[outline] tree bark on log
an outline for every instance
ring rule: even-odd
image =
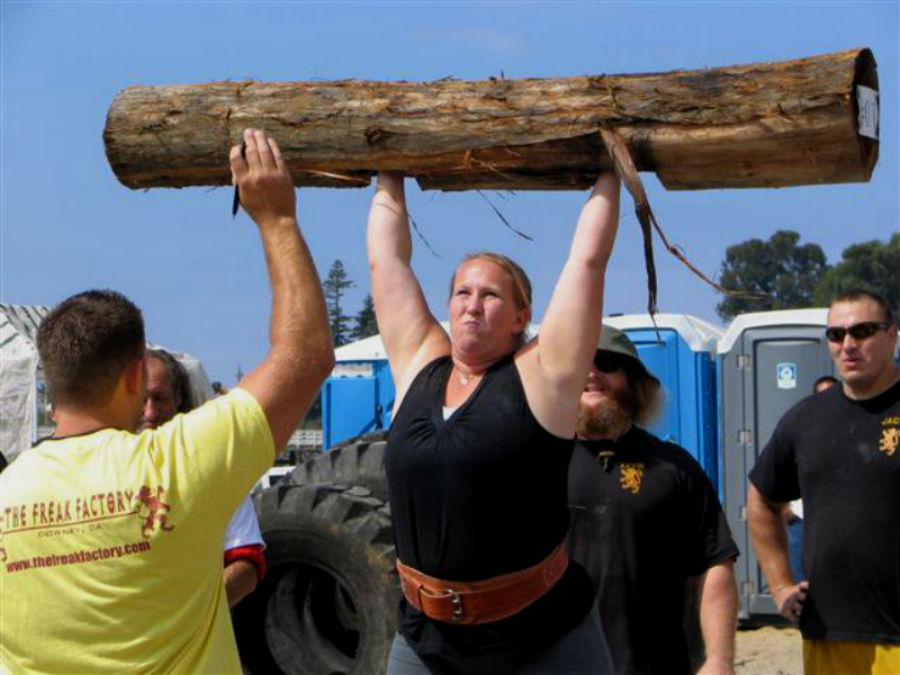
[[[375,170],[397,170],[416,178],[423,189],[461,190],[582,189],[590,186],[599,170],[611,164],[598,130],[603,124],[614,128],[625,141],[639,171],[654,171],[667,189],[766,187],[868,181],[877,160],[879,142],[858,134],[857,85],[878,89],[876,63],[869,49],[858,49],[795,60],[703,70],[631,75],[604,75],[545,79],[409,82],[346,81],[266,83],[256,81],[128,88],[119,93],[110,107],[104,132],[107,157],[119,181],[132,188],[231,184],[227,153],[246,127],[263,128],[277,139],[297,185],[343,187],[366,186]]]

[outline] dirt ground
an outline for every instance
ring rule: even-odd
[[[791,627],[762,626],[757,628],[742,628],[737,632],[736,649],[736,675],[803,675],[801,637],[798,629]]]

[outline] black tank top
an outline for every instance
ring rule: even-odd
[[[476,581],[524,569],[545,559],[568,533],[567,471],[575,441],[554,436],[539,424],[528,406],[520,376],[511,355],[492,365],[468,399],[445,422],[442,408],[452,363],[449,356],[432,361],[416,376],[390,428],[385,463],[398,556],[401,561],[433,577],[456,581]],[[455,626],[429,619],[402,600],[399,630],[418,653],[451,658],[503,652],[512,657],[544,648],[581,621],[593,605],[593,590],[585,571],[572,562],[564,576],[547,594],[517,615],[495,623],[475,626]]]

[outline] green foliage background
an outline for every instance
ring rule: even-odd
[[[877,240],[851,245],[843,251],[841,261],[830,267],[820,245],[813,243],[801,244],[799,232],[780,229],[767,240],[751,239],[728,248],[721,268],[720,283],[726,289],[740,291],[739,295],[726,295],[716,307],[718,315],[727,322],[739,313],[784,309],[827,306],[834,295],[853,289],[864,289],[883,295],[896,316],[900,313],[900,233],[895,233],[886,243]]]

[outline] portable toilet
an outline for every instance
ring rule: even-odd
[[[378,334],[340,347],[335,350],[335,366],[330,376],[325,382],[321,390],[322,407],[323,448],[329,448],[344,440],[369,432],[387,428],[390,424],[395,395],[395,390],[383,344]]]
[[[735,569],[741,603],[741,617],[753,614],[778,614],[750,542],[746,509],[749,472],[768,441],[782,415],[797,402],[811,394],[815,381],[822,376],[835,374],[824,332],[827,323],[827,308],[749,313],[736,317],[728,327],[718,345],[720,408],[720,451],[722,456],[724,497],[723,501],[732,533],[742,553]]]
[[[717,442],[716,347],[723,330],[695,316],[676,314],[655,314],[655,325],[648,314],[630,315],[617,315],[604,318],[604,322],[625,332],[635,345],[642,363],[661,381],[665,397],[662,410],[648,430],[663,439],[684,447],[701,465],[721,494],[719,461]]]
[[[697,459],[710,476],[714,484],[718,485],[718,458],[716,450],[715,346],[722,330],[699,318],[687,315],[667,314],[655,315],[660,343],[649,314],[608,316],[604,321],[626,332],[637,347],[641,360],[662,383],[666,396],[664,408],[650,430],[662,438],[683,446]],[[351,437],[390,426],[395,393],[381,336],[376,335],[338,348],[335,352],[336,366],[322,389],[322,410],[323,442],[325,449]],[[532,325],[530,335],[537,334],[540,325]],[[444,321],[443,326],[448,331],[450,326]]]

